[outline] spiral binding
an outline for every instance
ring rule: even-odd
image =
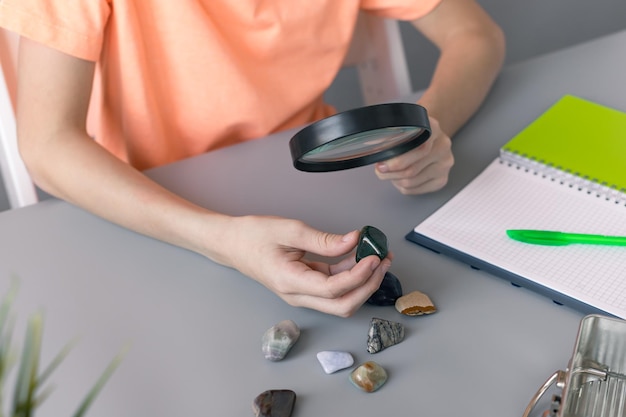
[[[500,162],[508,165],[542,177],[577,190],[594,196],[616,204],[626,206],[626,190],[613,187],[559,168],[549,164],[546,164],[535,159],[526,157],[514,152],[507,151],[502,149],[500,152]]]

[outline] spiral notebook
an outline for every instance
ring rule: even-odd
[[[576,244],[565,246],[540,246],[511,240],[505,233],[507,229],[535,229],[568,232],[626,236],[626,113],[573,96],[564,96],[500,149],[500,156],[461,191],[405,236],[408,240],[508,280],[515,285],[532,289],[550,297],[557,303],[568,305],[586,313],[605,313],[626,319],[626,247]]]

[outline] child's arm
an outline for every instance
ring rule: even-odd
[[[137,232],[199,253],[217,262],[235,268],[263,284],[289,303],[342,316],[349,316],[378,288],[390,263],[390,259],[380,260],[375,256],[370,256],[355,264],[353,255],[336,265],[308,262],[304,257],[307,252],[332,257],[346,255],[356,247],[358,232],[354,231],[344,236],[325,233],[315,230],[296,220],[256,216],[232,217],[197,206],[165,189],[126,163],[118,159],[89,137],[85,126],[95,65],[23,38],[20,45],[17,118],[19,148],[32,177],[42,189],[115,223]]]
[[[396,158],[376,165],[376,171],[379,178],[390,181],[404,194],[419,194],[440,189],[447,183],[449,173],[454,161],[451,146],[451,138],[462,125],[466,123],[482,103],[501,68],[505,53],[505,41],[501,29],[474,0],[444,0],[431,13],[413,22],[414,26],[439,48],[440,56],[429,86],[417,103],[426,108],[431,119],[432,134],[430,139],[420,147]]]

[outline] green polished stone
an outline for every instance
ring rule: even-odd
[[[352,371],[349,377],[350,380],[354,386],[368,393],[371,393],[376,391],[385,384],[388,378],[387,372],[378,363],[369,360]]]
[[[385,234],[378,229],[372,226],[366,226],[361,229],[359,240],[356,251],[356,260],[357,262],[366,257],[372,255],[377,255],[380,259],[384,259],[388,255],[387,239]]]

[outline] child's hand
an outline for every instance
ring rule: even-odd
[[[395,187],[403,194],[421,194],[438,190],[444,187],[447,183],[450,170],[454,162],[454,158],[451,149],[451,138],[441,130],[436,119],[430,117],[430,123],[432,131],[431,137],[424,143],[416,148],[401,155],[375,165],[376,174],[382,180],[390,180]]]
[[[233,267],[256,280],[274,292],[290,305],[309,308],[343,317],[349,317],[379,288],[384,276],[391,264],[391,257],[381,260],[376,256],[369,256],[356,263],[354,253],[335,264],[306,260],[306,252],[325,257],[339,257],[351,253],[357,244],[360,232],[354,231],[342,236],[318,231],[299,221],[265,216],[247,216],[233,218],[228,230],[228,236],[224,236],[225,257],[216,261]]]

